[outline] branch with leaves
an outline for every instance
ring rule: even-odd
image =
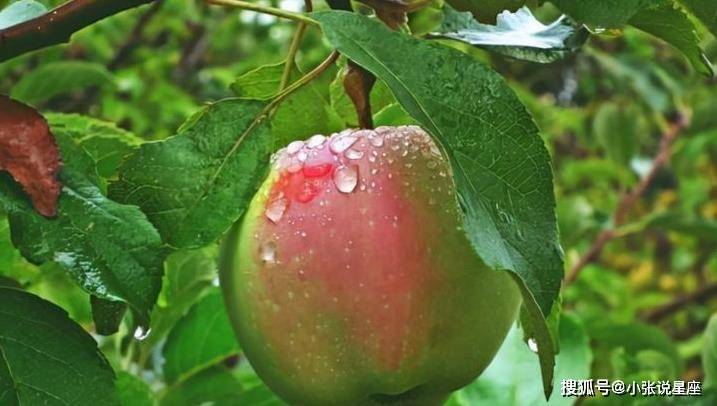
[[[109,0],[72,0],[45,14],[10,27],[0,30],[0,62],[7,60],[28,52],[50,46],[68,42],[74,33],[105,18],[135,7],[155,1],[156,0],[125,0],[121,1]]]
[[[590,247],[585,253],[572,267],[566,276],[565,283],[570,284],[576,280],[586,265],[598,260],[606,244],[619,236],[617,229],[624,224],[635,205],[655,179],[659,171],[669,160],[672,153],[672,146],[675,140],[687,125],[687,118],[683,115],[679,115],[676,119],[671,122],[661,138],[658,151],[653,160],[649,169],[637,185],[620,199],[612,217],[613,226],[599,233]]]

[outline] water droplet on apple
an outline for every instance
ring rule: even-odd
[[[318,134],[317,134],[309,138],[307,142],[307,146],[312,149],[314,148],[321,147],[324,143],[326,139],[326,137],[322,135]]]
[[[331,138],[330,144],[329,146],[331,151],[336,154],[340,154],[352,146],[359,138],[350,133],[345,133],[343,132]]]
[[[294,141],[290,143],[289,143],[286,149],[288,153],[292,155],[298,152],[304,146],[304,142],[302,141]]]
[[[357,160],[362,158],[364,154],[364,152],[353,148],[350,148],[345,151],[344,156],[349,159],[353,160]]]
[[[354,166],[341,166],[335,170],[333,180],[336,187],[340,192],[346,193],[350,193],[356,188],[358,181],[358,169]]]
[[[276,262],[276,245],[273,241],[269,241],[264,243],[260,246],[260,258],[264,264],[272,264]]]
[[[268,219],[274,223],[278,223],[281,219],[287,207],[287,201],[284,197],[280,197],[270,202],[267,206],[265,211],[265,215]]]

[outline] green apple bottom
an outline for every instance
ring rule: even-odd
[[[438,147],[422,129],[413,125],[362,130],[345,130],[328,138],[317,134],[308,140],[293,142],[273,156],[271,173],[253,199],[243,219],[234,228],[225,242],[222,266],[222,282],[230,317],[245,355],[264,382],[284,400],[294,405],[370,405],[375,404],[440,405],[452,392],[474,380],[490,363],[515,319],[520,302],[520,293],[507,273],[490,270],[474,252],[463,230],[450,168]]]

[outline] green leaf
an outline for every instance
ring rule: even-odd
[[[576,21],[593,26],[596,30],[623,27],[634,16],[642,10],[655,3],[655,0],[549,0],[561,9],[561,11],[567,14]],[[664,0],[656,0],[660,2]]]
[[[208,106],[175,136],[163,141],[144,144],[120,166],[119,180],[110,184],[109,192],[111,197],[123,203],[138,205],[160,232],[165,242],[175,248],[201,247],[215,240],[241,216],[266,173],[269,162],[271,136],[268,122],[262,119],[267,112],[267,104],[260,101],[227,99]]]
[[[122,371],[117,373],[116,387],[121,406],[154,406],[157,402],[151,389],[145,381],[138,377],[129,373]]]
[[[636,139],[639,129],[638,113],[631,103],[627,106],[615,103],[606,102],[601,104],[593,120],[593,134],[607,154],[610,159],[619,164],[628,165],[635,152],[636,143]]]
[[[528,8],[524,7],[513,13],[505,12],[498,15],[496,25],[488,25],[477,22],[469,12],[458,12],[449,6],[444,4],[444,20],[437,32],[431,33],[433,37],[453,39],[467,43],[474,46],[487,49],[513,58],[542,63],[550,63],[562,58],[571,53],[576,51],[584,44],[588,37],[588,31],[583,27],[575,25],[564,16],[549,25],[545,25],[536,19]]]
[[[557,235],[549,157],[532,119],[515,95],[498,74],[457,50],[415,39],[389,29],[381,24],[366,17],[351,13],[333,11],[312,14],[320,22],[328,40],[343,54],[385,81],[404,108],[436,138],[450,159],[460,202],[465,214],[465,230],[475,249],[490,267],[514,272],[532,319],[532,330],[546,334],[536,335],[541,352],[541,363],[546,393],[552,388],[552,343],[544,320],[557,296],[563,272],[562,254]]]
[[[717,315],[712,315],[706,328],[704,334],[704,341],[702,353],[702,365],[704,370],[705,378],[704,382],[705,386],[713,388],[717,387]]]
[[[111,86],[114,82],[114,76],[102,65],[97,63],[80,61],[58,61],[46,64],[22,76],[19,82],[12,88],[11,97],[31,105],[35,105],[51,99],[56,96],[87,88],[93,86]]]
[[[59,201],[57,218],[48,219],[36,213],[19,188],[6,174],[0,174],[0,201],[7,211],[14,245],[19,249],[25,258],[37,264],[53,261],[61,265],[84,290],[101,298],[126,301],[139,316],[142,322],[146,322],[160,288],[163,256],[160,237],[143,213],[136,207],[118,204],[102,195],[88,171],[88,163],[93,168],[91,158],[68,137],[58,134],[56,138],[59,144],[64,163],[61,179],[64,185]]]
[[[320,89],[316,83],[309,83],[289,96],[279,105],[271,118],[272,152],[281,148],[298,139],[306,139],[315,134],[330,134],[343,129],[342,121],[324,96],[323,88]],[[297,71],[297,76],[301,76]]]
[[[714,68],[699,45],[699,39],[697,35],[696,28],[686,14],[671,2],[661,2],[657,5],[643,10],[629,20],[631,25],[663,40],[682,52],[696,70],[705,75],[714,76]]]
[[[177,251],[168,256],[165,262],[165,273],[163,279],[162,287],[157,304],[152,313],[152,333],[140,344],[150,349],[158,342],[166,337],[166,335],[179,319],[183,317],[187,312],[200,298],[205,291],[212,285],[212,281],[217,277],[217,246],[210,246],[199,250],[187,251]]]
[[[127,308],[126,302],[109,300],[104,299],[91,295],[90,297],[90,301],[92,309],[92,316],[96,333],[102,335],[111,335],[117,333],[121,322]]]
[[[713,35],[717,36],[717,2],[709,0],[677,0],[684,6],[702,22],[709,29]]]
[[[661,353],[672,362],[672,369],[679,371],[682,367],[683,362],[671,340],[663,331],[656,327],[639,322],[615,322],[609,319],[591,319],[585,326],[594,344],[593,348],[607,348],[612,349],[621,348],[631,356],[635,356],[644,351],[648,350]]]
[[[39,271],[36,267],[26,261],[12,243],[10,233],[10,226],[6,217],[3,213],[0,217],[0,275],[16,280],[22,284],[29,282],[40,276]]]
[[[0,11],[0,30],[23,22],[34,18],[46,13],[47,9],[43,4],[33,0],[20,0],[11,4],[7,7],[1,10]]]
[[[225,368],[221,366],[216,366],[204,370],[183,381],[176,385],[170,387],[161,400],[160,405],[165,406],[193,406],[202,405],[225,406],[248,405],[254,406],[254,403],[244,403],[241,401],[243,394],[243,390],[238,380]]]
[[[115,177],[118,167],[122,160],[142,143],[142,139],[127,131],[117,127],[115,124],[89,117],[76,114],[66,114],[50,113],[45,116],[54,134],[65,134],[75,140],[90,156],[94,162],[98,173],[102,178],[109,179]]]
[[[466,217],[466,230],[478,253],[491,267],[515,271],[534,295],[543,313],[547,314],[558,293],[562,271],[562,252],[557,239],[551,171],[547,151],[530,116],[512,91],[498,74],[457,50],[413,38],[390,30],[379,23],[363,16],[339,11],[313,13],[320,22],[328,39],[337,49],[386,82],[405,109],[434,136],[445,149],[452,164],[456,184]]]
[[[0,287],[0,355],[0,405],[66,404],[71,405],[119,405],[115,390],[114,373],[100,351],[91,336],[69,318],[64,310],[34,295],[16,289]]]
[[[180,320],[172,330],[162,351],[165,359],[163,370],[166,381],[170,384],[183,380],[199,371],[217,363],[239,351],[239,347],[227,315],[223,298],[219,289],[215,288],[191,309],[187,315]]]
[[[662,84],[655,80],[653,71],[645,66],[644,61],[640,61],[624,58],[618,58],[591,48],[590,54],[600,65],[604,70],[617,79],[619,85],[629,88],[648,106],[654,111],[662,113],[666,113],[672,108],[671,93]]]
[[[249,363],[244,360],[240,362],[235,374],[238,378],[243,390],[239,398],[243,404],[255,406],[284,406],[287,404],[279,399],[256,374],[256,373],[251,367]]]
[[[231,86],[232,90],[237,97],[256,100],[267,100],[272,98],[278,93],[285,65],[285,61],[280,63],[261,66],[238,77]]]
[[[534,378],[533,372],[536,368],[537,360],[535,355],[523,341],[521,328],[513,327],[491,364],[476,381],[453,394],[445,406],[504,405],[547,405],[540,385]],[[589,339],[579,319],[574,316],[563,314],[560,319],[559,338],[561,345],[561,350],[556,359],[556,380],[554,384],[554,395],[549,402],[550,406],[573,405],[574,399],[559,396],[562,379],[588,379],[590,375],[590,366],[592,362],[592,353],[589,343]]]

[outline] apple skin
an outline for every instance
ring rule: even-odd
[[[271,172],[250,204],[249,209],[225,239],[221,264],[221,281],[230,318],[245,355],[257,373],[271,389],[292,405],[440,405],[453,391],[473,381],[490,363],[515,319],[521,298],[509,274],[489,269],[476,254],[465,234],[448,163],[428,135],[416,125],[362,130],[345,130],[330,137],[315,136],[304,142],[294,142],[274,156]]]

